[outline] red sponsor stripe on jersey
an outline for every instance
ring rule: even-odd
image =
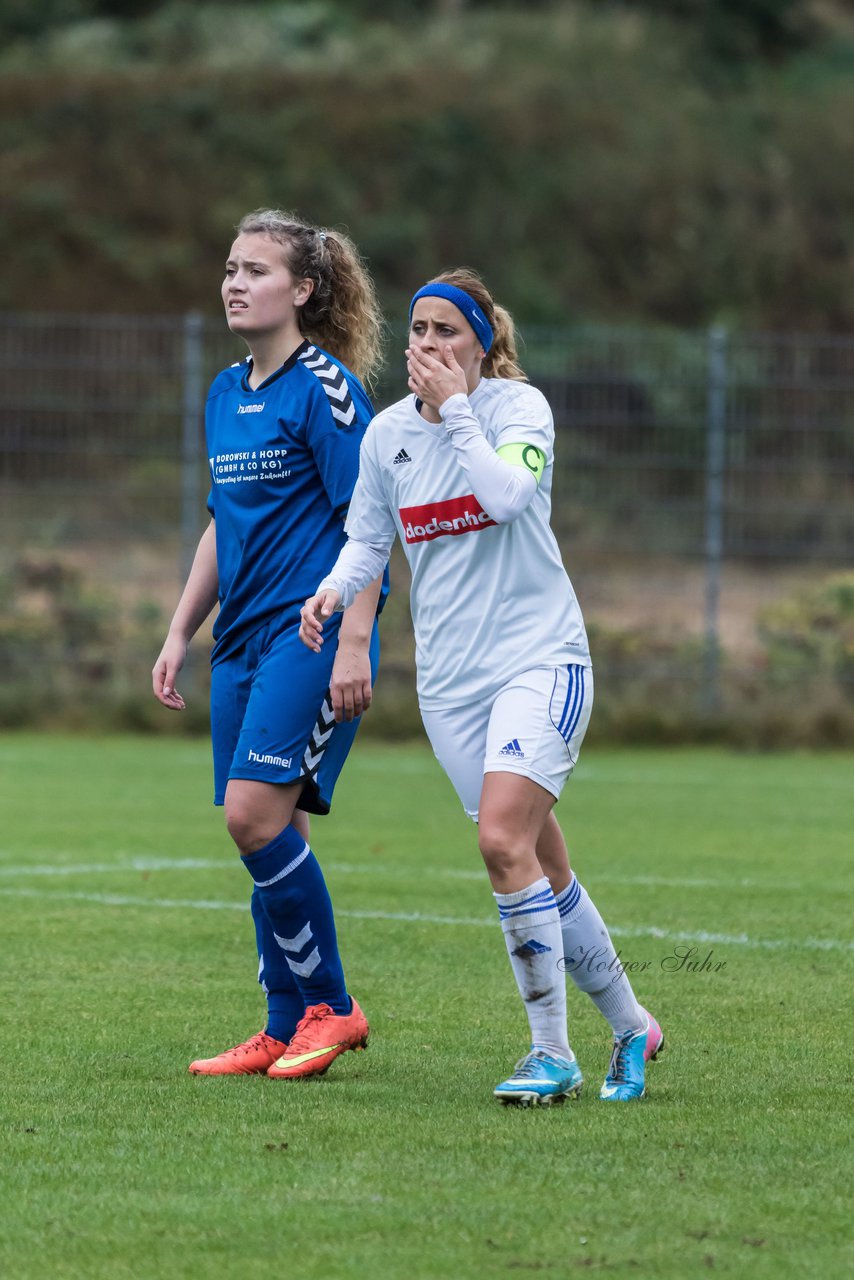
[[[400,516],[406,542],[415,543],[432,540],[444,536],[452,536],[474,531],[498,524],[484,510],[474,494],[415,506],[400,508]]]

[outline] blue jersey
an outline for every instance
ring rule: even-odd
[[[214,627],[213,663],[238,650],[261,627],[275,619],[285,625],[298,622],[299,609],[331,567],[345,541],[343,522],[358,475],[360,443],[372,415],[372,406],[358,379],[329,355],[305,341],[273,376],[253,390],[249,385],[250,358],[221,372],[211,386],[206,407],[207,452],[212,482],[208,507],[215,521],[220,608]]]

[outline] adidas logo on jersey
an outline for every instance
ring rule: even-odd
[[[526,758],[517,739],[513,739],[504,746],[498,753],[499,756],[518,758]]]
[[[404,448],[402,448],[393,459],[393,465],[411,462],[412,460]]]

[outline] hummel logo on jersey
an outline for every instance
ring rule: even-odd
[[[543,944],[532,938],[515,949],[513,953],[516,956],[522,958],[528,958],[550,952],[551,948]]]
[[[504,746],[498,753],[499,756],[504,756],[518,758],[526,758],[521,748],[518,739],[513,739]]]
[[[237,414],[253,414],[262,412],[265,407],[265,402],[254,404],[239,404],[237,408]]]
[[[411,462],[412,460],[404,448],[402,448],[393,459],[393,465],[397,465],[403,463]]]

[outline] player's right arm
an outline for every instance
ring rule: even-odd
[[[165,642],[152,671],[152,684],[155,697],[168,709],[183,710],[186,704],[174,686],[177,675],[183,665],[191,639],[213,609],[218,599],[218,576],[216,552],[215,524],[212,519],[200,540],[188,578],[171,623]]]
[[[309,598],[301,610],[300,639],[311,649],[318,653],[323,642],[323,624],[335,611],[348,609],[359,593],[381,576],[388,561],[391,546],[390,541],[384,540],[371,544],[349,537],[329,575],[320,583],[314,596]]]

